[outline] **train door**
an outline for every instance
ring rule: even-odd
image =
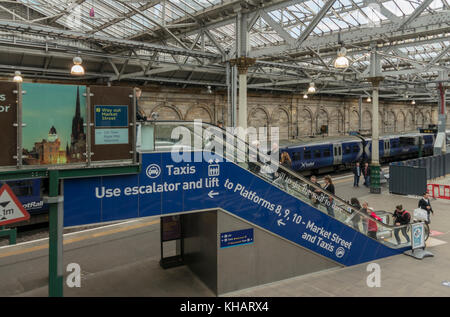
[[[342,164],[342,144],[333,144],[333,165],[338,165]]]
[[[384,152],[383,156],[385,157],[389,157],[390,155],[390,141],[389,139],[385,139],[383,140],[384,148],[383,146]]]
[[[364,159],[368,162],[372,161],[371,160],[371,152],[372,142],[371,140],[367,140],[365,141],[364,150],[365,155]]]

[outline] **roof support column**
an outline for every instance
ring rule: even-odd
[[[447,70],[443,70],[439,72],[438,79],[440,81],[437,85],[438,93],[438,131],[435,142],[433,150],[433,154],[437,155],[446,153],[446,136],[445,132],[446,128],[446,85],[449,78]]]
[[[239,13],[237,19],[236,27],[237,31],[236,43],[238,58],[230,60],[231,65],[237,67],[239,74],[239,98],[238,103],[239,105],[237,126],[241,129],[238,129],[238,136],[245,141],[246,136],[245,132],[247,128],[247,115],[248,111],[247,106],[247,76],[248,68],[254,64],[256,60],[253,58],[248,58],[248,36],[247,15],[245,14]]]
[[[371,165],[370,188],[370,192],[379,194],[381,193],[380,180],[380,171],[379,148],[379,83],[384,79],[381,75],[381,70],[380,57],[376,50],[375,46],[371,51],[370,62],[370,77],[367,79],[371,82],[373,91],[372,92],[372,143],[371,159],[372,159]]]

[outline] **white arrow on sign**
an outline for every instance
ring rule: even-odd
[[[277,221],[278,225],[278,226],[283,225],[284,227],[285,223],[281,221],[283,220],[281,219],[280,219]]]
[[[211,198],[215,198],[213,197],[219,194],[218,192],[214,192],[212,189],[208,194],[208,196]]]

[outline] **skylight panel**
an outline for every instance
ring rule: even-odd
[[[318,23],[316,27],[318,29],[323,33],[326,33],[331,31],[331,29],[321,21],[321,22]]]
[[[288,29],[288,33],[294,38],[298,38],[300,35],[301,31],[300,27],[296,26],[295,27]]]
[[[435,0],[430,4],[429,8],[435,10],[442,10],[444,6],[443,7],[443,2],[440,0]]]
[[[274,11],[272,11],[268,13],[276,22],[280,23],[281,19],[281,15],[280,11],[276,10]]]
[[[411,3],[411,2],[404,0],[395,0],[395,2],[397,5],[401,10],[403,12],[407,15],[410,15],[415,9],[415,8]]]
[[[321,22],[324,24],[330,29],[334,31],[339,30],[339,26],[331,19],[327,17],[323,18]]]
[[[118,1],[106,0],[102,0],[100,1],[92,2],[91,1],[87,2],[89,6],[93,6],[95,8],[100,5],[102,5],[102,2],[103,2],[116,9],[120,12],[126,12],[130,10],[127,8],[119,2]],[[90,5],[89,2],[90,2],[92,3]]]
[[[292,15],[293,15],[299,19],[301,20],[305,18],[305,13],[302,11],[296,6],[290,6],[292,7],[288,7],[288,8]]]
[[[193,8],[197,11],[203,10],[205,8],[196,2],[198,1],[190,0],[188,1],[183,1],[186,5]]]
[[[341,19],[334,17],[330,17],[330,21],[331,20],[341,28],[339,29],[344,29],[349,27],[349,25],[341,20]]]
[[[382,15],[384,21],[386,18],[377,11],[369,7],[362,8],[362,10],[365,13],[372,23],[378,23],[382,21],[381,17]]]
[[[320,9],[320,7],[313,1],[307,1],[307,2],[300,4],[303,6],[310,12],[314,14],[316,14]]]

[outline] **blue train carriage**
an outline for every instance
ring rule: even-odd
[[[288,141],[280,141],[280,153],[284,151],[288,152],[292,160],[294,170],[306,175],[311,174],[328,172],[347,167],[355,161],[360,159],[363,154],[363,144],[360,138],[352,136],[343,136],[339,137],[305,138]]]
[[[379,139],[379,151],[380,163],[384,163],[398,160],[402,160],[417,157],[419,153],[419,145],[422,141],[422,156],[431,155],[434,141],[434,135],[429,133],[423,134],[425,133],[412,132],[414,133],[389,134],[381,135]],[[364,161],[371,161],[372,145],[372,138],[365,138]]]
[[[10,186],[12,190],[24,207],[30,214],[30,219],[25,223],[20,223],[19,225],[36,223],[48,221],[48,205],[43,202],[44,183],[42,179],[28,179],[24,180],[20,180],[8,181],[6,183]],[[15,227],[18,224],[14,224]]]

